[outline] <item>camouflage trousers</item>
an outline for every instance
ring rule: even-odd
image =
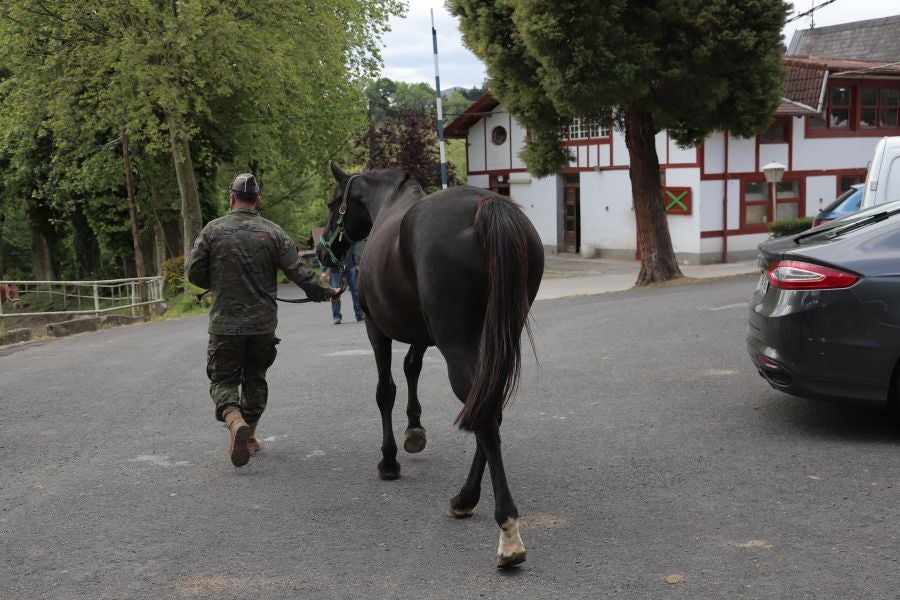
[[[267,405],[268,387],[265,377],[268,369],[274,362],[277,353],[276,346],[280,340],[272,333],[255,335],[224,335],[210,334],[207,355],[207,374],[210,380],[210,394],[215,404],[215,415],[217,420],[224,421],[223,414],[225,410],[234,407],[240,408],[244,419],[251,424],[259,420]]]

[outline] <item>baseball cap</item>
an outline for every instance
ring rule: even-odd
[[[256,177],[251,173],[242,173],[235,176],[230,185],[230,190],[236,192],[247,194],[259,194],[260,188]]]

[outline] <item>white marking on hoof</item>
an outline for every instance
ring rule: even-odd
[[[497,566],[501,568],[513,566],[524,562],[526,557],[526,550],[519,532],[519,524],[517,519],[510,518],[501,525],[501,529],[497,557]]]

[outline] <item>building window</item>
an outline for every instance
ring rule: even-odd
[[[860,94],[860,127],[897,128],[899,123],[898,116],[900,109],[900,89],[869,87],[862,87]]]
[[[900,89],[871,87],[861,87],[860,96],[860,128],[897,128],[900,123]]]
[[[768,187],[765,181],[760,182],[744,182],[744,216],[746,225],[764,225],[768,220],[769,202]]]
[[[881,82],[869,80],[862,84],[834,84],[828,86],[822,115],[813,116],[808,120],[810,131],[829,132],[858,131],[865,131],[867,135],[881,135],[885,132],[896,133],[900,128],[900,83],[892,81]]]
[[[772,210],[771,185],[764,181],[745,181],[743,185],[743,225],[752,229],[764,229],[766,223],[772,221]],[[802,192],[800,180],[784,180],[776,185],[777,212],[774,221],[802,216],[801,203]]]
[[[852,185],[864,183],[866,176],[864,172],[859,175],[843,175],[839,177],[839,184],[838,195],[850,189]]]
[[[492,129],[491,138],[492,142],[496,145],[501,145],[505,143],[508,137],[507,132],[505,128],[501,126],[497,126]]]
[[[609,128],[598,121],[582,117],[573,117],[566,131],[565,137],[570,141],[609,137]]]
[[[787,121],[781,120],[777,120],[771,124],[767,130],[759,134],[759,143],[788,143],[788,138],[789,126]]]
[[[800,202],[801,198],[800,183],[797,179],[792,181],[782,181],[776,185],[777,211],[775,220],[779,220],[793,218],[801,217]]]
[[[863,87],[860,94],[860,127],[878,127],[878,89],[870,87]]]

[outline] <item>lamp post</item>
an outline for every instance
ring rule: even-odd
[[[770,185],[770,189],[772,206],[772,221],[777,220],[777,197],[776,184],[780,182],[786,169],[785,165],[773,161],[763,166],[762,170],[767,181]]]

